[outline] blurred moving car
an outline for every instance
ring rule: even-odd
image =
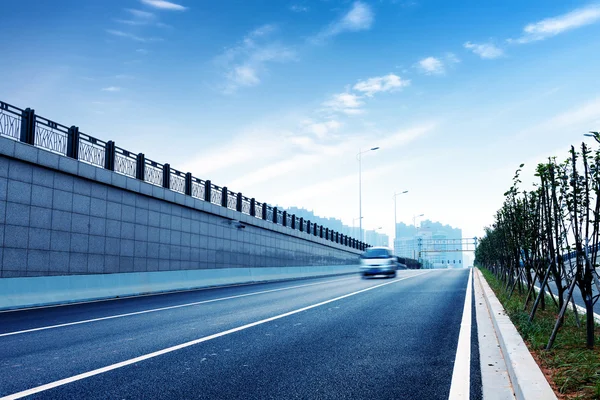
[[[392,250],[386,247],[370,247],[361,255],[360,262],[360,272],[363,278],[368,276],[383,275],[390,277],[396,277],[396,272],[399,267],[398,257],[394,256]]]

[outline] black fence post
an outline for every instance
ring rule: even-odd
[[[31,145],[35,145],[35,110],[28,108],[23,110],[21,118],[21,124],[20,141]]]
[[[255,198],[252,198],[250,201],[250,215],[254,217],[256,216],[256,202]]]
[[[277,224],[278,222],[278,211],[277,207],[274,207],[273,210],[273,223]]]
[[[315,223],[313,235],[315,236],[319,236],[318,235],[319,226],[316,224]]]
[[[304,231],[304,219],[302,216],[299,221],[299,231]]]
[[[136,178],[139,180],[144,181],[145,179],[145,167],[146,165],[145,160],[145,156],[143,153],[139,153],[136,158]]]
[[[326,228],[325,231],[325,239],[328,240],[329,240],[329,228]]]
[[[74,159],[78,159],[79,147],[79,128],[75,126],[71,126],[68,131],[67,146],[67,156]]]
[[[109,170],[114,171],[115,167],[115,160],[116,152],[115,145],[114,141],[108,141],[107,143],[106,141],[105,154],[105,169]]]
[[[236,201],[236,211],[241,212],[242,212],[242,197],[243,197],[241,192],[238,192],[236,196],[237,196]]]
[[[192,175],[189,171],[185,176],[185,194],[189,196],[193,195],[192,194]]]
[[[284,210],[282,214],[282,224],[283,226],[287,226],[287,211]]]
[[[295,214],[293,214],[291,220],[291,227],[294,231],[296,228],[296,218]]]
[[[221,201],[221,206],[227,208],[228,206],[228,191],[227,187],[222,187],[221,192],[222,190]]]
[[[264,203],[262,205],[262,218],[263,220],[267,220],[267,205],[268,204]]]
[[[306,225],[306,233],[310,234],[311,230],[311,224],[310,220],[307,220]]]
[[[211,203],[211,195],[212,185],[210,180],[206,180],[205,183],[204,197],[204,201]]]
[[[170,172],[170,164],[167,163],[163,165],[163,187],[166,188],[170,188],[170,177],[171,173]]]
[[[321,225],[319,229],[320,231],[320,238],[323,238],[323,226]]]

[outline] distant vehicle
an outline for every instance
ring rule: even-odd
[[[360,264],[360,273],[364,279],[368,276],[385,275],[389,277],[396,277],[396,272],[399,267],[398,257],[394,256],[392,250],[386,247],[370,247],[361,255]],[[403,265],[405,269],[407,267]]]

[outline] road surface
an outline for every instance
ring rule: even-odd
[[[34,398],[137,399],[159,398],[232,399],[448,399],[456,357],[469,273],[465,270],[401,270],[395,279],[362,279],[357,275],[330,277],[220,288],[0,313],[0,397],[17,398],[30,394]],[[481,398],[481,381],[475,322],[471,329],[471,360],[460,366],[470,378],[471,399]]]

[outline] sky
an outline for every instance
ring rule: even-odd
[[[114,140],[118,146],[202,178],[272,205],[304,207],[323,217],[337,217],[350,226],[359,215],[359,151],[380,147],[362,154],[362,203],[363,229],[377,228],[394,237],[394,192],[409,191],[396,197],[397,220],[412,225],[414,214],[462,229],[465,237],[482,236],[484,227],[490,225],[519,164],[525,163],[522,181],[534,181],[533,167],[550,155],[566,159],[569,146],[582,142],[587,131],[600,129],[600,81],[598,74],[600,39],[600,3],[574,0],[499,0],[450,2],[441,0],[218,0],[26,0],[2,2],[0,17],[0,100],[21,108],[32,107],[38,114],[105,140]]]

